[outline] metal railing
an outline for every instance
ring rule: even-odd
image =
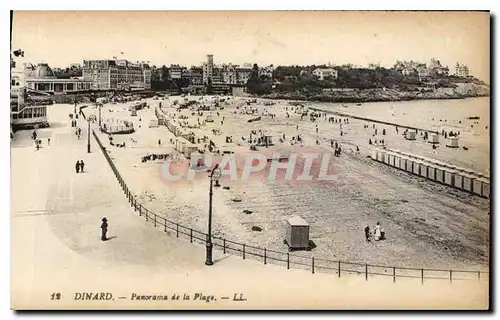
[[[344,274],[355,274],[364,276],[367,281],[370,276],[384,276],[392,279],[395,283],[397,278],[409,278],[420,279],[423,285],[425,279],[439,279],[451,281],[480,279],[489,277],[489,271],[453,270],[421,268],[412,268],[356,263],[346,261],[332,260],[314,257],[308,257],[288,252],[281,252],[270,249],[257,247],[243,243],[239,243],[222,237],[212,236],[212,245],[225,253],[237,254],[244,259],[250,257],[261,260],[265,265],[269,262],[284,266],[288,269],[293,268],[309,269],[314,275],[315,272],[332,273],[340,277]],[[207,234],[168,219],[164,216],[156,214],[138,202],[120,174],[111,158],[93,129],[93,134],[106,159],[117,179],[130,204],[139,215],[157,228],[163,228],[164,232],[172,236],[188,238],[191,243],[195,242],[205,244],[207,239]]]

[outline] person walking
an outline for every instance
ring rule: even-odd
[[[50,143],[51,139],[49,137],[47,141],[48,142],[48,146],[50,146]]]
[[[366,226],[364,230],[365,232],[365,237],[367,242],[370,242],[370,230],[369,226]]]
[[[80,164],[78,160],[75,165],[76,174],[77,173],[81,172],[80,171]]]
[[[83,174],[84,170],[84,165],[85,165],[83,161],[84,160],[80,160],[80,165],[79,163],[80,169],[80,170]]]
[[[102,218],[101,231],[101,240],[104,241],[108,240],[107,237],[107,233],[108,225],[106,217]]]

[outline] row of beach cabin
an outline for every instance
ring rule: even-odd
[[[370,156],[374,160],[413,174],[426,178],[430,180],[466,191],[486,198],[490,198],[490,179],[485,176],[466,169],[447,164],[434,159],[425,158],[413,155],[397,150],[393,150],[373,148]]]

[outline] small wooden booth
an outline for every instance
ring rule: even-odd
[[[473,184],[473,183],[475,176],[472,175],[468,173],[464,173],[463,176],[463,190],[467,191],[472,192]]]
[[[434,144],[439,144],[439,138],[438,134],[431,134],[429,139],[428,142]]]
[[[459,189],[463,190],[464,171],[460,171],[456,173],[454,179],[454,187],[458,188]]]
[[[423,161],[421,162],[420,163],[420,176],[427,178],[428,178],[428,170],[429,164],[427,162]]]
[[[399,168],[406,171],[407,164],[408,160],[408,157],[404,156],[400,156],[400,164]]]
[[[310,250],[309,239],[309,225],[304,219],[299,216],[294,216],[287,219],[287,223],[286,236],[284,243],[288,245],[289,251],[300,249]]]
[[[448,140],[448,142],[446,146],[452,148],[457,148],[459,147],[458,142],[458,137],[450,137]]]
[[[386,152],[387,151],[379,149],[377,152],[377,161],[384,163],[385,162]]]
[[[450,186],[454,186],[454,179],[458,171],[448,167],[444,167],[446,168],[443,168],[444,176],[444,182],[445,184]]]
[[[416,140],[416,131],[408,131],[406,134],[405,138],[408,140]]]
[[[444,183],[444,168],[441,166],[437,165],[435,169],[435,180],[441,183]]]
[[[419,175],[420,173],[420,168],[421,162],[422,161],[414,159],[416,160],[413,160],[413,171],[412,171],[415,175]]]

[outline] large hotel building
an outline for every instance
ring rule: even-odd
[[[83,67],[83,80],[91,82],[92,90],[147,90],[151,89],[151,69],[148,64],[142,63],[135,63],[125,60],[84,60]]]

